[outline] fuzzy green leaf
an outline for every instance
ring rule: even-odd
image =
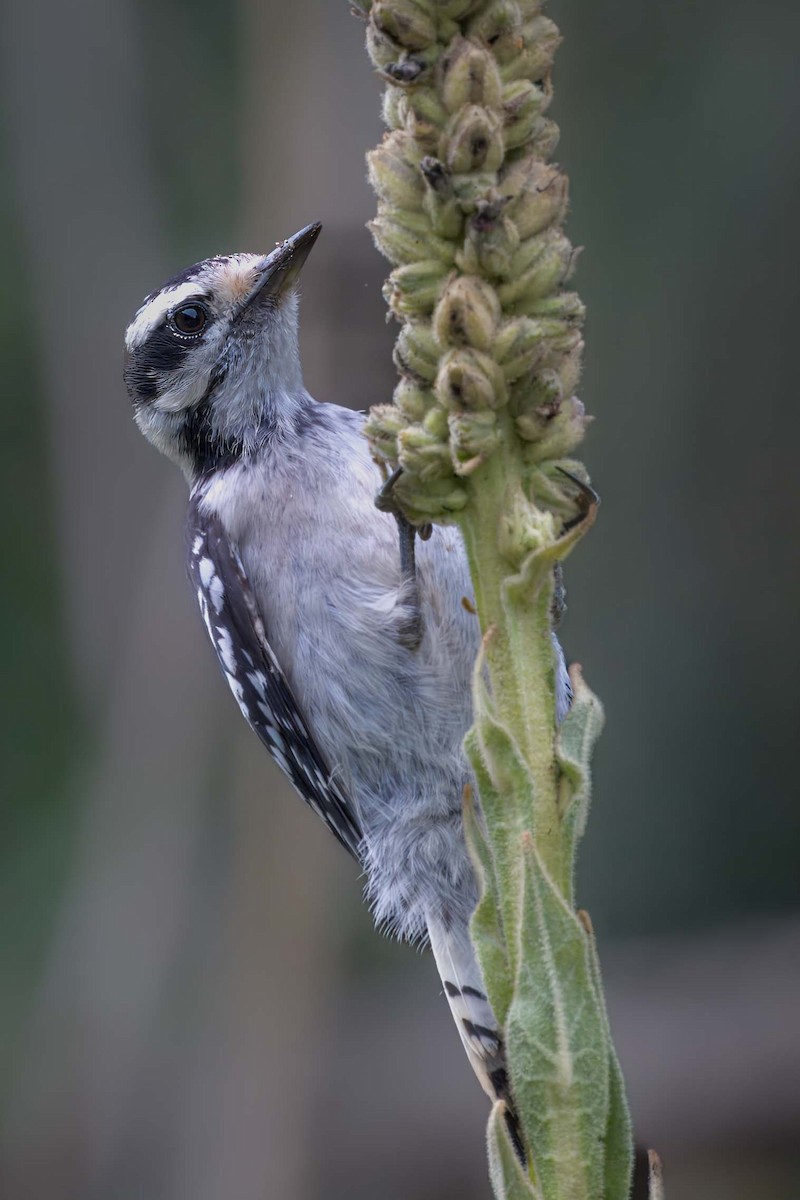
[[[542,1193],[536,1188],[523,1168],[509,1138],[504,1119],[505,1104],[497,1102],[491,1112],[487,1129],[487,1143],[490,1178],[496,1200],[543,1200]]]
[[[556,741],[556,755],[561,777],[559,783],[559,805],[565,832],[571,846],[573,860],[577,846],[585,830],[591,795],[591,756],[604,724],[603,706],[585,683],[579,666],[573,665],[570,674],[573,691],[572,704],[559,729]]]
[[[604,1194],[604,1148],[609,1112],[609,1052],[605,1015],[595,991],[591,948],[584,928],[546,873],[532,837],[523,837],[524,880],[523,908],[516,988],[505,1027],[513,1093],[533,1156],[537,1179],[547,1200],[607,1200]]]
[[[471,791],[466,790],[463,800],[463,810],[465,837],[473,862],[479,887],[480,897],[472,916],[470,927],[489,998],[498,1021],[502,1027],[511,1000],[513,979],[508,960],[508,951],[499,908],[493,855]],[[492,786],[485,779],[482,791]]]
[[[612,1040],[603,991],[599,959],[594,931],[587,912],[580,912],[579,917],[588,937],[592,979],[595,996],[604,1021],[609,1057],[609,1106],[605,1137],[605,1188],[602,1200],[627,1200],[631,1188],[633,1165],[633,1149],[631,1120],[624,1089],[624,1082],[620,1066]]]

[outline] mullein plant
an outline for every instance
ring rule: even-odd
[[[480,796],[464,796],[465,824],[482,892],[471,926],[491,1003],[504,1031],[511,1085],[527,1155],[523,1166],[508,1136],[500,1101],[491,1114],[488,1132],[490,1175],[497,1200],[626,1200],[631,1184],[632,1139],[623,1081],[609,1031],[593,930],[587,914],[574,906],[574,865],[590,802],[590,756],[603,722],[601,706],[573,666],[573,707],[556,730],[552,615],[558,566],[591,524],[596,506],[583,466],[572,457],[589,419],[575,393],[581,369],[584,305],[568,286],[577,254],[562,229],[568,201],[568,179],[551,160],[559,130],[547,114],[552,96],[551,67],[561,36],[539,0],[360,0],[371,61],[386,83],[382,112],[389,132],[367,158],[379,211],[370,228],[380,249],[393,265],[383,293],[401,327],[393,356],[400,376],[392,404],[372,408],[366,432],[389,481],[382,497],[422,531],[431,522],[457,523],[466,543],[484,646],[474,674],[474,724],[465,741]],[[657,1157],[651,1157],[651,1196],[663,1198]]]

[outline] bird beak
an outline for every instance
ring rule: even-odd
[[[321,223],[315,222],[302,229],[282,243],[270,254],[264,258],[254,286],[242,304],[242,312],[257,298],[278,297],[288,289],[296,280],[322,228]]]

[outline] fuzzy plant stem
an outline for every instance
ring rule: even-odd
[[[458,523],[467,549],[483,643],[474,676],[474,723],[464,743],[480,793],[464,797],[465,827],[481,890],[471,929],[490,999],[504,1032],[513,1096],[527,1153],[524,1167],[508,1139],[500,1101],[489,1118],[489,1171],[497,1200],[626,1200],[631,1186],[631,1132],[623,1084],[609,1030],[593,933],[588,915],[574,907],[574,864],[590,801],[590,755],[602,724],[602,709],[574,667],[572,706],[559,727],[555,717],[555,659],[551,632],[555,568],[592,524],[596,505],[583,466],[570,456],[583,438],[587,418],[575,392],[581,368],[583,304],[567,286],[577,256],[562,228],[567,206],[567,177],[549,161],[558,140],[558,127],[546,115],[552,96],[551,67],[561,36],[538,0],[360,0],[371,60],[386,83],[382,113],[389,131],[367,160],[379,210],[371,226],[377,244],[394,266],[383,292],[401,326],[394,355],[400,377],[393,404],[374,407],[366,424],[372,450],[394,483],[389,499],[412,524]],[[653,1200],[661,1200],[660,1179],[654,1172]]]

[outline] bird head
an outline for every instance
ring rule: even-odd
[[[320,231],[319,222],[302,229],[266,256],[254,254],[223,255],[203,260],[175,276],[145,299],[126,332],[124,377],[138,425],[148,440],[180,466],[189,479],[244,456],[286,431],[304,398],[298,347],[297,276]]]

